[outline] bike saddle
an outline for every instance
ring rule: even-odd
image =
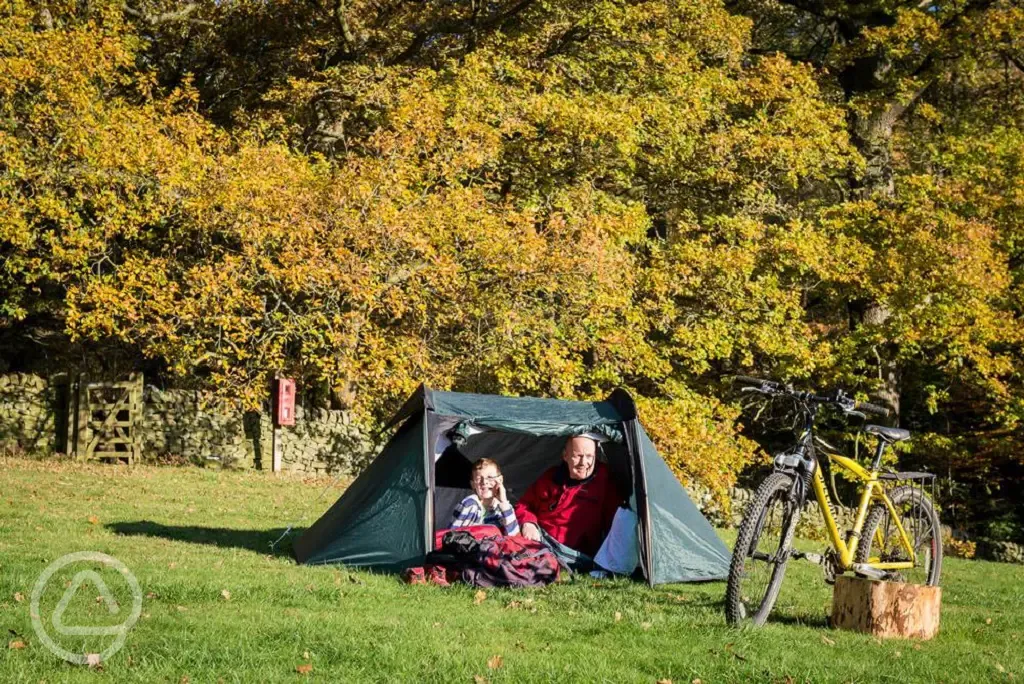
[[[876,435],[889,442],[899,442],[910,438],[911,434],[908,430],[897,428],[868,424],[863,429],[865,433]]]

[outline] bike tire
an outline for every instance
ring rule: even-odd
[[[931,565],[924,569],[925,584],[929,586],[937,586],[940,580],[943,551],[940,522],[937,512],[931,500],[921,489],[908,486],[900,486],[889,493],[889,498],[897,509],[908,503],[920,508],[923,520],[927,523],[927,529],[919,529],[917,536],[923,542],[928,541],[924,563]],[[871,556],[871,550],[876,540],[875,533],[878,528],[887,518],[889,514],[888,508],[881,504],[877,504],[870,510],[865,522],[855,558],[856,563],[867,563]],[[906,529],[907,525],[903,525],[908,534],[915,534]],[[919,546],[915,538],[915,549]]]
[[[776,472],[768,476],[759,487],[741,522],[730,566],[726,593],[725,606],[726,619],[729,624],[738,626],[748,622],[754,626],[763,625],[775,604],[783,581],[796,526],[800,513],[799,508],[789,502],[791,490],[795,483],[794,478],[786,473]],[[773,534],[773,529],[766,528],[767,518],[771,513],[771,507],[777,502],[781,502],[783,513],[780,523],[779,540],[774,559],[769,564],[770,577],[760,599],[754,598],[757,603],[757,608],[752,615],[744,596],[744,578],[748,575],[747,560],[755,561],[753,557],[766,530]],[[755,593],[761,593],[759,589],[755,589]]]

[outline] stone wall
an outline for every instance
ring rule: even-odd
[[[230,406],[206,401],[200,392],[185,390],[161,390],[147,385],[143,393],[143,407],[142,454],[144,460],[165,459],[182,460],[198,464],[219,464],[225,467],[254,468],[258,458],[258,439],[254,440],[247,429],[246,415]]]
[[[271,469],[273,432],[272,418],[264,412],[243,412],[231,404],[213,400],[198,391],[172,389],[166,391],[147,385],[143,391],[142,457],[145,462],[166,461],[239,468]],[[23,374],[0,374],[0,450],[42,455],[65,450],[69,387],[63,377],[52,383],[38,376]],[[315,473],[349,472],[372,457],[375,446],[345,411],[311,410],[296,406],[296,425],[279,428],[282,470]]]
[[[318,473],[335,472],[352,472],[369,461],[375,453],[374,445],[370,437],[352,423],[350,414],[345,411],[335,411],[323,409],[306,410],[301,406],[296,406],[294,426],[280,428],[280,437],[282,445],[282,470]],[[271,422],[268,417],[261,428],[268,437],[272,429]],[[268,450],[266,458],[271,456]]]
[[[998,541],[982,538],[977,541],[976,553],[976,557],[988,560],[1011,563],[1024,564],[1024,545],[1017,544],[1005,541]]]
[[[143,458],[175,457],[197,463],[218,463],[226,467],[271,470],[273,455],[273,425],[270,415],[260,412],[243,413],[224,403],[208,402],[200,392],[181,390],[159,390],[148,386],[144,394],[145,420]],[[366,461],[373,450],[373,443],[351,419],[349,412],[319,409],[307,411],[301,406],[296,406],[294,426],[279,427],[282,471],[321,473],[352,472],[353,467]]]
[[[45,379],[34,375],[22,374],[0,374],[0,451],[35,453],[51,452],[55,449],[57,427],[55,421],[54,392]]]

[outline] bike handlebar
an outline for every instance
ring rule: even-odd
[[[868,413],[872,413],[884,417],[889,417],[890,412],[887,408],[866,402],[858,402],[856,405],[856,410]]]
[[[890,413],[887,408],[866,402],[853,403],[848,397],[843,402],[841,392],[832,397],[819,395],[809,392],[799,392],[779,382],[747,376],[734,376],[734,381],[742,382],[760,386],[751,389],[790,395],[803,400],[823,404],[835,404],[848,411],[852,410],[875,414],[885,417]]]

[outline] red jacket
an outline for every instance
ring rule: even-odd
[[[591,477],[575,484],[568,478],[568,470],[564,464],[551,468],[532,484],[515,505],[515,512],[521,526],[528,522],[537,524],[562,544],[591,556],[595,555],[608,532],[617,509],[622,503],[622,498],[612,480],[607,466],[598,462]]]

